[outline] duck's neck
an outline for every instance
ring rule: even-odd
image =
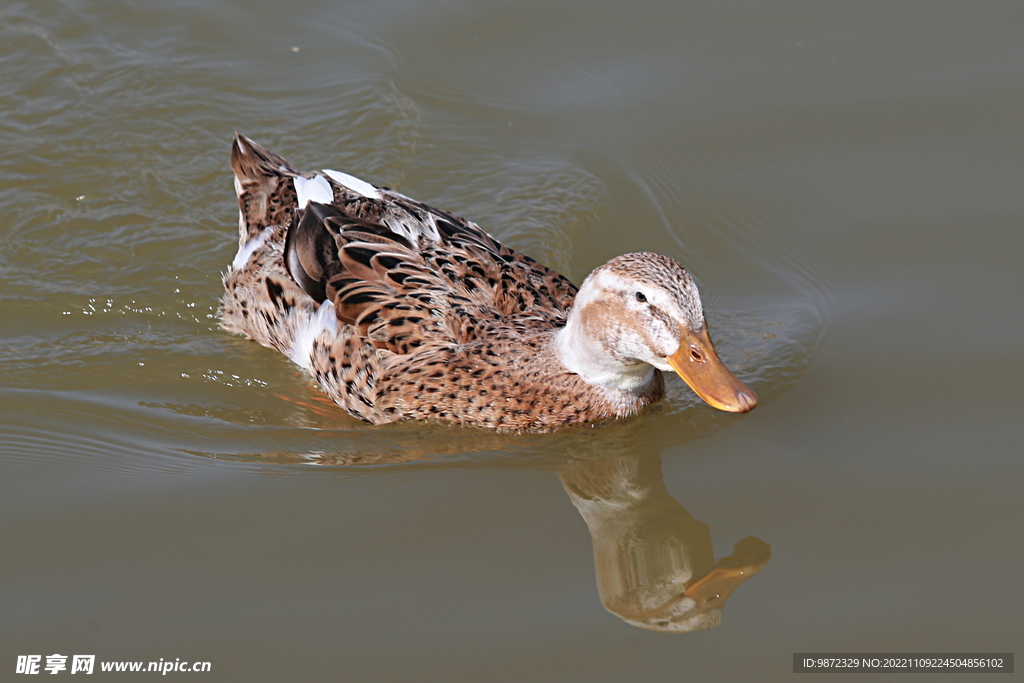
[[[655,373],[655,367],[643,362],[624,363],[611,356],[603,347],[601,343],[587,327],[585,317],[575,306],[569,316],[566,326],[558,332],[555,338],[555,350],[563,365],[570,371],[578,375],[589,383],[609,389],[626,392],[633,395],[643,394],[649,387]]]

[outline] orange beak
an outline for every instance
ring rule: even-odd
[[[755,407],[757,403],[756,394],[730,372],[718,357],[706,327],[698,331],[691,331],[681,326],[680,346],[676,353],[667,359],[671,366],[699,397],[713,407],[724,411],[742,413],[747,412]]]

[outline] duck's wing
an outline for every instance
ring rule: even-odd
[[[578,290],[567,278],[528,256],[503,245],[473,222],[386,190],[391,200],[386,205],[387,214],[384,221],[385,225],[425,225],[418,242],[428,263],[444,276],[451,287],[465,290],[472,299],[478,290],[483,290],[478,296],[488,300],[507,318],[557,315],[558,319],[566,314]]]
[[[362,337],[380,348],[404,355],[428,343],[465,344],[494,333],[496,329],[550,327],[563,324],[576,289],[565,277],[502,245],[473,224],[387,191],[387,202],[349,195],[343,187],[336,187],[333,205],[310,201],[304,209],[296,210],[289,227],[284,259],[293,278],[315,301],[331,300],[340,321],[354,325]]]
[[[404,353],[429,341],[461,344],[478,338],[496,327],[512,328],[562,324],[577,290],[565,277],[499,242],[474,223],[338,171],[304,173],[243,135],[237,134],[230,161],[235,174],[240,210],[240,242],[243,246],[259,244],[267,227],[287,226],[283,258],[290,277],[318,303],[331,299],[342,322],[357,324],[361,333],[377,347]]]

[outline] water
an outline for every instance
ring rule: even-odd
[[[1018,3],[562,3],[374,3],[106,2],[42,0],[7,3],[0,12],[0,469],[0,667],[14,667],[18,654],[95,654],[98,661],[209,660],[209,680],[707,680],[789,680],[792,652],[1012,652],[1021,639],[1020,543],[1022,286],[1024,13]],[[748,416],[717,414],[672,379],[666,401],[636,420],[548,435],[500,435],[436,425],[368,427],[341,414],[284,358],[218,329],[220,275],[234,255],[236,215],[227,152],[237,129],[304,168],[338,168],[467,217],[579,283],[591,268],[622,252],[652,250],[676,257],[696,275],[722,357],[762,400]],[[770,545],[770,560],[729,598],[715,629],[672,635],[640,630],[605,609],[615,567],[664,567],[677,583],[707,572],[748,536]],[[611,496],[649,492],[610,525],[646,549],[607,563],[595,521],[578,509],[581,480]]]

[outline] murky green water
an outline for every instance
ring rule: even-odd
[[[12,672],[20,654],[95,654],[98,660],[211,661],[206,680],[508,681],[789,680],[792,652],[1012,652],[1022,640],[1021,539],[1024,199],[1024,6],[1014,2],[948,3],[331,3],[33,0],[0,7],[0,670]],[[237,210],[227,161],[232,131],[240,130],[303,168],[338,168],[471,218],[505,241],[580,281],[591,268],[622,252],[653,250],[676,257],[697,276],[722,357],[761,397],[759,409],[743,417],[714,412],[672,379],[667,400],[644,416],[607,427],[541,435],[502,435],[435,425],[368,427],[337,412],[286,358],[219,330],[215,316],[222,273],[235,252]],[[715,564],[764,567],[734,592],[714,629],[670,636],[629,626],[645,600],[649,618],[683,582],[711,573]]]

